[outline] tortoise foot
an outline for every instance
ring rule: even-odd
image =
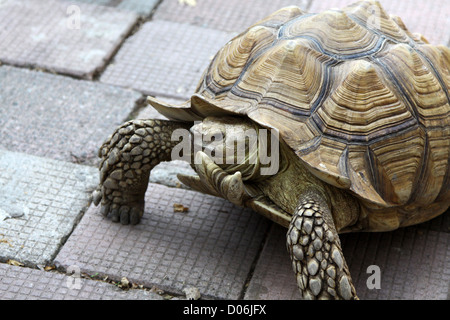
[[[187,127],[186,124],[160,120],[137,120],[129,121],[120,126],[105,142],[99,150],[99,155],[102,159],[99,167],[100,171],[100,182],[98,188],[93,194],[93,201],[95,205],[101,204],[101,212],[103,216],[110,218],[114,222],[120,222],[124,224],[138,224],[144,212],[144,197],[148,186],[150,173],[153,167],[163,161],[171,161],[171,150],[179,142],[170,140],[173,130]]]
[[[145,203],[144,199],[145,191],[142,195],[128,194],[125,192],[116,190],[109,193],[111,195],[101,199],[101,206],[100,213],[114,222],[119,222],[125,225],[130,224],[134,225],[140,222],[144,212]],[[93,195],[94,203],[96,205],[100,204],[98,198],[100,193],[97,189]],[[103,190],[104,193],[108,193],[108,190]]]
[[[110,217],[113,222],[119,222],[124,225],[130,224],[134,225],[140,222],[144,212],[144,202],[140,203],[129,203],[125,205],[119,206],[120,205],[114,206],[110,213]]]

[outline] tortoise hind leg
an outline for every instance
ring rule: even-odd
[[[132,120],[121,125],[105,142],[99,150],[99,155],[102,159],[99,167],[100,171],[100,183],[97,189],[93,194],[94,205],[102,204],[101,213],[105,216],[109,215],[114,223],[119,221],[123,224],[135,224],[139,222],[143,214],[144,208],[144,198],[148,185],[150,172],[159,162],[171,160],[171,151],[178,141],[171,141],[172,131],[179,128],[189,129],[189,125],[185,123],[160,120]]]
[[[357,299],[356,292],[351,280],[350,273],[342,252],[339,237],[336,231],[330,209],[318,191],[310,191],[302,196],[291,220],[287,235],[287,245],[292,261],[293,268],[296,275],[297,283],[304,299]]]

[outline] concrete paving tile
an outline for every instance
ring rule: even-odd
[[[159,0],[63,0],[65,1],[69,1],[72,3],[86,3],[105,6],[112,7],[119,9],[133,12],[143,17],[149,16],[152,11],[155,7],[158,4]]]
[[[258,253],[264,235],[270,225],[268,220],[246,209],[239,208],[222,199],[187,190],[150,184],[146,197],[145,213],[141,223],[135,226],[124,226],[112,222],[100,216],[98,208],[91,206],[55,259],[55,264],[60,268],[76,265],[81,271],[90,274],[108,275],[112,279],[120,279],[123,275],[130,280],[148,287],[155,286],[169,292],[182,294],[182,289],[190,286],[197,287],[204,298],[216,298],[239,299],[252,265]],[[174,212],[173,203],[180,203],[189,208],[187,213]]]
[[[423,34],[428,41],[433,44],[446,44],[450,39],[450,1],[446,0],[431,0],[427,1],[415,0],[398,0],[394,1],[384,0],[379,1],[387,13],[400,16],[406,26],[411,32],[415,32]],[[329,0],[325,1],[319,0],[312,0],[308,12],[320,12],[332,8],[341,8],[355,2],[354,0]]]
[[[196,6],[183,5],[177,0],[164,0],[158,7],[153,17],[154,19],[158,19],[190,24],[202,27],[226,31],[242,32],[253,24],[279,9],[288,6],[295,5],[305,9],[309,6],[310,0],[248,0],[244,1],[236,0],[221,1],[213,0],[205,0],[197,1]]]
[[[179,160],[173,160],[175,161],[161,163],[154,168],[152,170],[150,177],[150,182],[155,183],[162,184],[171,187],[179,187],[189,189],[191,189],[178,181],[177,174],[182,174],[191,175],[196,173],[192,168],[189,163]]]
[[[20,66],[30,66],[47,69],[52,71],[91,79],[96,71],[101,70],[139,18],[136,14],[112,8],[81,3],[74,5],[65,1],[49,0],[36,1],[24,0],[7,0],[0,3],[0,61],[9,64]]]
[[[404,299],[437,300],[444,300],[450,298],[450,276],[447,272],[450,268],[450,233],[423,230],[418,226],[400,229],[396,231],[384,233],[366,233],[346,235],[343,240],[344,251],[358,294],[365,299],[392,300]],[[372,265],[379,266],[381,273],[381,289],[369,289],[366,284],[371,274],[367,268]]]
[[[22,152],[54,159],[91,164],[98,163],[97,151],[103,142],[119,124],[126,120],[135,107],[137,100],[141,98],[141,94],[133,91],[107,85],[81,80],[77,80],[62,76],[6,66],[1,66],[0,71],[0,147],[8,150]]]
[[[163,298],[157,294],[146,290],[136,289],[123,290],[111,284],[93,280],[82,278],[79,273],[61,274],[63,273],[41,271],[41,270],[4,264],[0,264],[0,300],[162,300]]]
[[[273,224],[255,269],[248,287],[246,291],[244,299],[249,300],[297,300],[301,299],[300,293],[297,286],[288,252],[286,248],[286,230],[278,225]]]
[[[76,223],[89,203],[90,194],[96,185],[98,179],[96,169],[90,167],[13,152],[0,150],[0,261],[4,262],[9,259],[15,260],[30,266],[45,265],[52,261],[62,243],[68,236]]]
[[[158,20],[145,23],[137,33],[128,38],[116,55],[113,62],[108,66],[100,78],[101,82],[135,89],[149,95],[156,96],[167,96],[179,99],[187,99],[192,95],[204,71],[215,54],[224,44],[232,38],[234,34],[178,23]]]
[[[425,229],[420,226],[416,226],[385,233],[358,233],[341,235],[341,240],[344,252],[359,299],[382,300],[417,299],[444,300],[450,298],[450,233]],[[286,230],[275,224],[270,233],[245,295],[245,299],[298,299],[297,286],[285,246]],[[367,268],[372,265],[379,266],[381,273],[381,289],[368,289],[367,280],[374,273]]]
[[[439,232],[445,232],[450,233],[450,208],[447,212],[431,220],[424,223],[420,224],[420,228]]]

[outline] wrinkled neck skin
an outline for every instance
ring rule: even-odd
[[[312,174],[294,152],[282,141],[280,141],[280,169],[278,174],[267,177],[266,180],[258,184],[259,188],[275,203],[287,212],[292,214],[296,208],[302,195],[306,195],[310,192],[318,192],[323,198],[329,206],[338,233],[343,232],[345,228],[354,224],[358,221],[360,213],[360,207],[358,201],[346,191],[327,184]]]

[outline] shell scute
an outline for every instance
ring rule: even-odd
[[[300,37],[312,39],[321,49],[325,53],[337,59],[350,59],[355,55],[361,56],[376,50],[379,45],[379,36],[371,32],[353,20],[344,12],[339,11],[329,10],[322,13],[296,19],[287,24],[282,31],[282,37],[286,39]]]
[[[213,90],[217,99],[220,98],[219,92],[227,92],[240,76],[248,62],[256,52],[259,52],[270,46],[276,37],[274,29],[258,25],[251,28],[246,32],[227,43],[224,47],[215,57],[211,66],[216,66],[207,72],[204,78],[201,82],[197,91],[200,92],[208,90],[209,91]],[[220,61],[220,63],[214,63],[214,61]]]
[[[324,133],[346,141],[367,142],[385,135],[399,130],[399,123],[403,127],[413,125],[417,122],[397,92],[391,89],[392,85],[386,80],[382,70],[376,65],[364,60],[355,60],[335,69],[337,86],[331,92],[317,111],[316,116],[320,119]]]
[[[364,1],[362,2],[358,2],[343,9],[347,14],[360,24],[371,31],[379,34],[396,42],[412,43],[411,39],[412,35],[407,29],[403,22],[399,17],[388,15],[381,5],[378,1]]]

